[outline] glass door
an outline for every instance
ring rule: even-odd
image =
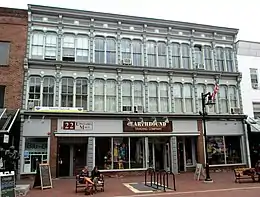
[[[166,171],[170,171],[170,167],[171,169],[170,164],[170,147],[169,143],[166,143],[164,147],[164,168]]]
[[[148,153],[149,163],[149,167],[154,168],[155,166],[155,158],[154,143],[153,142],[149,142],[148,145],[149,152]]]

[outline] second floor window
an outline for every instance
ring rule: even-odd
[[[235,108],[233,107],[238,107],[237,96],[237,90],[236,86],[230,86],[228,90],[229,90],[229,95],[230,103],[230,107]]]
[[[160,112],[169,112],[170,107],[169,106],[169,84],[165,82],[161,82],[160,84],[159,82],[160,98]]]
[[[132,81],[128,80],[123,80],[122,83],[122,105],[123,111],[133,111],[132,104],[133,106],[132,99]]]
[[[133,65],[136,66],[142,66],[142,45],[141,41],[137,40],[133,40],[132,42],[133,50]]]
[[[94,84],[94,111],[101,111],[99,112],[105,111],[105,80],[101,79],[95,79]]]
[[[148,86],[149,88],[149,111],[152,112],[158,112],[158,83],[156,82],[149,82]]]
[[[74,79],[72,78],[62,78],[61,93],[61,107],[73,107],[73,99],[74,91],[73,93],[74,85]]]
[[[175,113],[182,113],[183,111],[183,103],[182,105],[183,101],[182,103],[183,99],[182,88],[182,84],[178,83],[175,83],[174,86],[174,99],[175,109]]]
[[[172,67],[175,68],[179,68],[181,67],[180,60],[181,57],[180,52],[180,44],[176,43],[173,43],[171,48],[172,50]]]
[[[226,62],[227,70],[228,72],[232,72],[234,71],[233,62],[233,50],[230,48],[226,48],[225,50],[226,58]]]
[[[88,80],[83,78],[80,78],[76,79],[76,98],[75,107],[82,107],[83,109],[87,109],[88,103]]]
[[[204,46],[204,53],[205,69],[208,70],[213,70],[212,61],[212,51],[210,46]]]
[[[160,42],[157,44],[158,48],[158,66],[161,67],[167,67],[167,47],[165,43]]]
[[[42,106],[50,107],[54,106],[54,93],[55,81],[53,77],[44,77],[43,82],[43,91]]]
[[[143,90],[143,82],[141,81],[134,81],[133,85],[134,87],[134,105],[137,106],[143,106],[143,95],[144,91]]]
[[[216,59],[219,72],[220,71],[225,71],[225,65],[224,60],[225,62],[224,53],[224,49],[220,47],[217,47],[216,50]]]
[[[221,112],[224,113],[229,113],[228,105],[228,101],[227,88],[226,86],[220,86],[219,92],[218,94],[220,102],[219,104],[221,108]]]
[[[63,43],[62,60],[65,61],[75,61],[75,36],[73,35],[64,35],[63,39]]]
[[[257,89],[258,87],[258,69],[252,68],[250,68],[250,75],[252,88]]]
[[[156,49],[156,43],[151,41],[150,40],[147,44],[147,53],[148,63],[148,67],[156,67],[157,65]]]
[[[187,44],[183,44],[181,45],[182,51],[182,67],[186,69],[190,69],[190,46]]]
[[[117,109],[117,85],[116,80],[115,80],[110,79],[106,80],[106,111],[109,112],[115,112]]]
[[[198,104],[199,104],[198,107],[199,108],[198,111],[200,112],[201,111],[202,113],[202,100],[201,93],[205,93],[206,89],[205,85],[203,84],[197,84],[197,90]]]
[[[186,112],[188,113],[193,112],[193,88],[191,84],[184,84],[183,89],[184,97]]]

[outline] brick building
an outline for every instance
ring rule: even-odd
[[[26,52],[27,28],[27,11],[18,9],[6,8],[0,8],[0,130],[3,135],[3,132],[10,132],[10,138],[9,142],[13,144],[18,148],[19,144],[19,130],[20,124],[19,115],[19,111],[21,107],[22,101],[23,78],[24,72],[24,60]],[[0,144],[2,144],[2,134]],[[8,146],[5,142],[4,146]]]
[[[24,121],[22,128],[23,134],[21,148],[22,155],[20,173],[25,174],[35,173],[35,158],[41,157],[44,162],[50,163],[52,176],[71,176],[86,164],[91,168],[96,165],[104,172],[117,172],[141,171],[149,167],[174,171],[187,171],[195,167],[197,162],[204,163],[204,145],[201,115],[201,93],[212,92],[215,84],[219,83],[220,91],[216,98],[216,104],[211,108],[207,108],[208,149],[211,166],[232,166],[248,164],[246,138],[243,121],[241,93],[240,87],[241,75],[238,71],[235,44],[237,29],[172,21],[58,8],[33,5],[29,5],[28,54],[28,70],[25,74],[22,117]]]

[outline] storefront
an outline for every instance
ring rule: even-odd
[[[103,171],[122,171],[143,170],[149,167],[153,167],[159,169],[171,170],[177,172],[180,167],[184,172],[189,167],[194,167],[196,163],[196,156],[197,152],[196,148],[198,132],[197,125],[197,121],[193,120],[175,121],[170,121],[164,118],[150,119],[128,118],[123,120],[107,119],[83,119],[79,120],[63,119],[58,119],[57,131],[54,136],[57,137],[58,148],[57,153],[59,155],[57,168],[58,176],[68,176],[74,174],[78,169],[75,170],[75,162],[79,160],[83,161],[76,167],[84,167],[85,164],[90,168],[96,166]],[[82,144],[80,149],[82,159],[76,156],[75,145],[79,146]],[[61,169],[68,173],[62,174]]]
[[[242,121],[234,121],[236,120],[230,121],[226,120],[224,121],[208,121],[207,124],[208,148],[209,158],[209,162],[210,166],[227,166],[240,165],[244,165],[248,164],[247,151],[246,141],[245,134],[244,125]]]
[[[43,163],[47,163],[49,160],[49,158],[50,136],[49,138],[50,130],[51,120],[47,119],[26,119],[23,124],[23,134],[21,146],[22,146],[21,158],[20,173],[23,174],[34,174],[36,171],[36,162],[40,159]]]

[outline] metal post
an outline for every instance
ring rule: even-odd
[[[153,174],[153,170],[150,170],[150,184],[151,188],[152,186],[153,176],[152,178]]]
[[[156,180],[157,190],[159,187],[159,182],[158,181],[159,177],[159,173],[157,173]]]
[[[147,185],[147,174],[148,168],[145,172],[145,185]]]
[[[166,185],[168,189],[169,187],[169,178],[168,174],[170,173],[166,172]]]
[[[208,182],[212,182],[212,179],[210,177],[209,166],[208,149],[207,135],[206,122],[206,118],[207,114],[206,109],[206,99],[209,95],[210,97],[210,93],[204,94],[205,93],[201,93],[202,101],[202,117],[204,133],[204,137],[205,143],[204,142],[205,147],[204,145],[205,153],[205,159],[206,163],[205,161],[206,176],[205,181]]]
[[[165,177],[166,173],[164,173],[163,176],[163,188],[164,192],[166,192],[165,181]]]

